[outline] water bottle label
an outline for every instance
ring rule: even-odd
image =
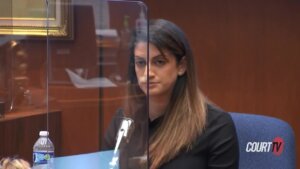
[[[33,162],[35,165],[42,164],[46,164],[50,162],[51,162],[51,161],[54,157],[54,152],[33,152]]]

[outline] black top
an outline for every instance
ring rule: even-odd
[[[239,153],[238,143],[237,136],[234,124],[229,114],[210,105],[208,105],[207,112],[207,117],[206,126],[204,131],[195,141],[195,143],[192,149],[188,151],[183,151],[173,159],[160,167],[159,169],[238,169]],[[105,137],[103,145],[103,149],[113,149],[115,144],[108,144],[116,142],[112,140],[110,140],[115,138],[115,129],[114,130],[110,127]],[[154,132],[159,125],[161,118],[159,118],[149,123],[149,133],[150,135]]]

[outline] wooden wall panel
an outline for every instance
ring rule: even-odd
[[[201,83],[201,87],[204,92],[210,99],[221,107],[228,111],[244,112],[248,113],[269,115],[280,118],[288,122],[293,128],[295,132],[297,141],[299,141],[300,125],[300,108],[298,103],[300,99],[300,70],[299,66],[300,60],[300,12],[300,1],[294,0],[272,0],[260,1],[256,0],[252,1],[240,0],[212,0],[208,1],[200,0],[176,1],[176,6],[172,0],[159,1],[145,0],[149,10],[150,18],[164,18],[173,21],[183,29],[186,33],[196,56],[199,72],[199,78]],[[297,155],[299,160],[300,154],[300,147],[297,145]]]

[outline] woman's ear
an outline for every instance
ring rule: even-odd
[[[182,58],[179,63],[178,66],[178,76],[179,76],[183,75],[186,71],[187,64],[186,61],[186,57],[185,56],[183,57]]]

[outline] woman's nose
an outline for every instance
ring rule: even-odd
[[[144,76],[147,76],[145,77],[149,76],[149,78],[154,77],[155,74],[153,69],[152,68],[150,64],[149,67],[149,75],[148,72],[148,64],[145,68],[144,72]]]

